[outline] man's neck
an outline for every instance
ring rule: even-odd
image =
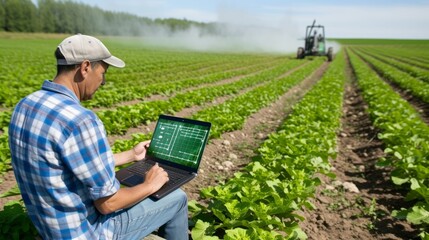
[[[81,99],[80,96],[80,92],[78,86],[78,85],[74,80],[75,74],[74,72],[71,72],[67,73],[63,73],[56,76],[53,80],[53,82],[64,86],[73,92],[79,100]]]

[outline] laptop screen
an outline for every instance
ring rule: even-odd
[[[171,116],[161,115],[158,120],[156,127],[154,131],[147,155],[169,162],[178,164],[187,168],[190,168],[195,171],[198,169],[199,165],[205,146],[207,142],[211,125],[210,123],[189,119],[179,118]]]

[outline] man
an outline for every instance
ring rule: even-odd
[[[318,50],[318,41],[319,39],[317,37],[317,32],[315,29],[313,37],[313,49],[312,47],[313,52],[317,52]]]
[[[140,239],[159,228],[159,234],[168,239],[188,239],[187,197],[183,191],[178,190],[155,202],[147,197],[162,187],[168,180],[168,175],[161,167],[155,166],[148,172],[144,183],[130,188],[121,188],[115,176],[115,166],[143,159],[150,141],[139,143],[131,150],[116,154],[111,151],[102,122],[93,112],[81,106],[80,101],[91,99],[96,90],[105,83],[105,75],[109,66],[121,68],[126,65],[123,61],[111,55],[103,43],[94,37],[79,34],[67,38],[62,41],[55,52],[57,60],[57,74],[53,81],[45,81],[41,90],[34,92],[19,102],[14,110],[9,129],[9,141],[14,172],[29,215],[43,239]]]

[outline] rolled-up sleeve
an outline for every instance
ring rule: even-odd
[[[104,197],[112,195],[118,191],[120,187],[119,181],[115,178],[114,157],[108,142],[103,125],[99,120],[90,118],[89,119],[85,119],[73,127],[69,137],[63,146],[64,152],[65,163],[74,174],[75,177],[87,188],[91,199],[95,200]]]

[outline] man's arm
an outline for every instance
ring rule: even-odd
[[[102,214],[109,214],[121,209],[127,208],[132,206],[139,202],[158,190],[169,180],[167,172],[162,168],[156,165],[148,171],[146,175],[145,180],[142,184],[137,185],[133,187],[124,188],[120,188],[116,193],[110,196],[101,198],[94,201],[94,204],[99,212]]]
[[[130,162],[144,159],[145,155],[146,155],[146,151],[149,146],[150,141],[143,141],[145,142],[141,142],[131,149],[130,150],[115,154],[114,155],[115,162],[115,166],[119,166]]]

